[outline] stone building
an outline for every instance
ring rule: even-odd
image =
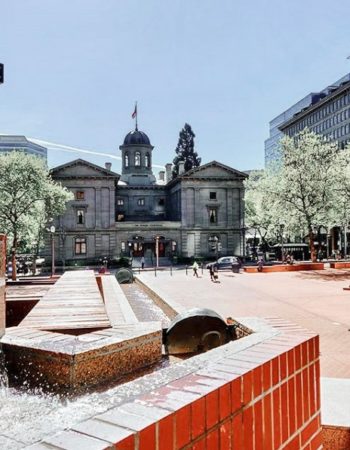
[[[55,246],[55,260],[67,260],[125,256],[144,257],[154,261],[157,249],[159,257],[185,256],[190,257],[224,255],[244,255],[244,193],[243,182],[247,175],[215,161],[193,169],[185,173],[182,164],[177,179],[171,179],[171,164],[166,164],[166,171],[161,171],[157,180],[152,171],[152,156],[153,148],[147,135],[137,129],[127,134],[120,148],[122,157],[122,175],[112,172],[110,162],[104,168],[79,159],[55,168],[51,170],[52,177],[74,193],[74,200],[69,202],[65,214],[58,219],[54,236]],[[47,248],[47,255],[51,254]]]

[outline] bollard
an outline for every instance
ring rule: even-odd
[[[157,277],[157,267],[155,265],[155,277]]]
[[[188,275],[188,266],[186,264],[186,275]]]
[[[204,263],[202,263],[201,266],[201,272],[203,276]]]
[[[170,267],[170,274],[172,277],[172,264]]]

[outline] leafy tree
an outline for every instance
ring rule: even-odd
[[[294,138],[284,137],[281,142],[281,160],[278,167],[270,167],[260,179],[255,188],[257,194],[255,202],[259,201],[260,195],[270,202],[265,205],[267,210],[267,205],[275,223],[284,223],[286,229],[297,234],[304,234],[300,231],[305,229],[308,237],[312,261],[317,260],[314,245],[315,229],[321,225],[328,227],[340,220],[341,212],[338,202],[344,203],[344,195],[348,195],[341,186],[346,184],[350,189],[350,171],[343,170],[345,161],[349,161],[349,150],[339,151],[337,143],[328,142],[323,137],[306,129]]]
[[[190,125],[186,123],[184,127],[179,134],[179,140],[176,149],[175,148],[176,155],[173,161],[173,178],[177,177],[179,173],[179,164],[182,160],[185,164],[184,165],[185,172],[186,172],[194,167],[198,167],[201,162],[201,158],[199,158],[197,152],[194,151],[194,141],[195,135]]]
[[[43,232],[49,220],[64,211],[66,202],[72,199],[72,194],[67,190],[52,180],[43,161],[36,157],[19,152],[12,152],[0,156],[0,230],[8,235],[12,243],[11,247],[12,263],[12,279],[16,280],[16,253],[21,242],[31,243],[35,238],[38,248],[42,239]]]

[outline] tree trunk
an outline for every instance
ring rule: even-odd
[[[316,262],[317,260],[314,243],[314,234],[312,230],[313,229],[309,229],[309,243],[311,259],[312,262]]]
[[[16,257],[17,241],[17,237],[15,234],[14,236],[11,250],[12,264],[12,277],[11,277],[13,281],[16,281],[17,277]]]
[[[33,276],[37,275],[36,274],[36,262],[37,256],[35,253],[33,256],[32,271]]]

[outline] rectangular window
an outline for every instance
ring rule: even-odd
[[[79,208],[76,212],[77,218],[77,224],[84,224],[85,222],[85,211],[80,209]]]
[[[209,222],[213,224],[217,223],[217,209],[215,208],[209,208]]]
[[[86,254],[87,247],[86,242],[86,238],[75,238],[75,254],[77,255],[81,255]]]
[[[158,202],[159,207],[160,206],[164,206],[165,204],[165,199],[164,198],[160,198]]]
[[[76,194],[76,200],[84,200],[84,191],[77,191]]]
[[[216,200],[217,198],[216,192],[210,192],[209,196],[210,200]]]
[[[124,199],[118,198],[117,201],[117,205],[119,206],[123,206],[124,204]]]
[[[138,206],[144,206],[145,204],[145,199],[143,198],[139,198],[137,202]]]
[[[126,244],[123,240],[123,242],[121,242],[121,248],[122,252],[125,252],[126,248]]]

